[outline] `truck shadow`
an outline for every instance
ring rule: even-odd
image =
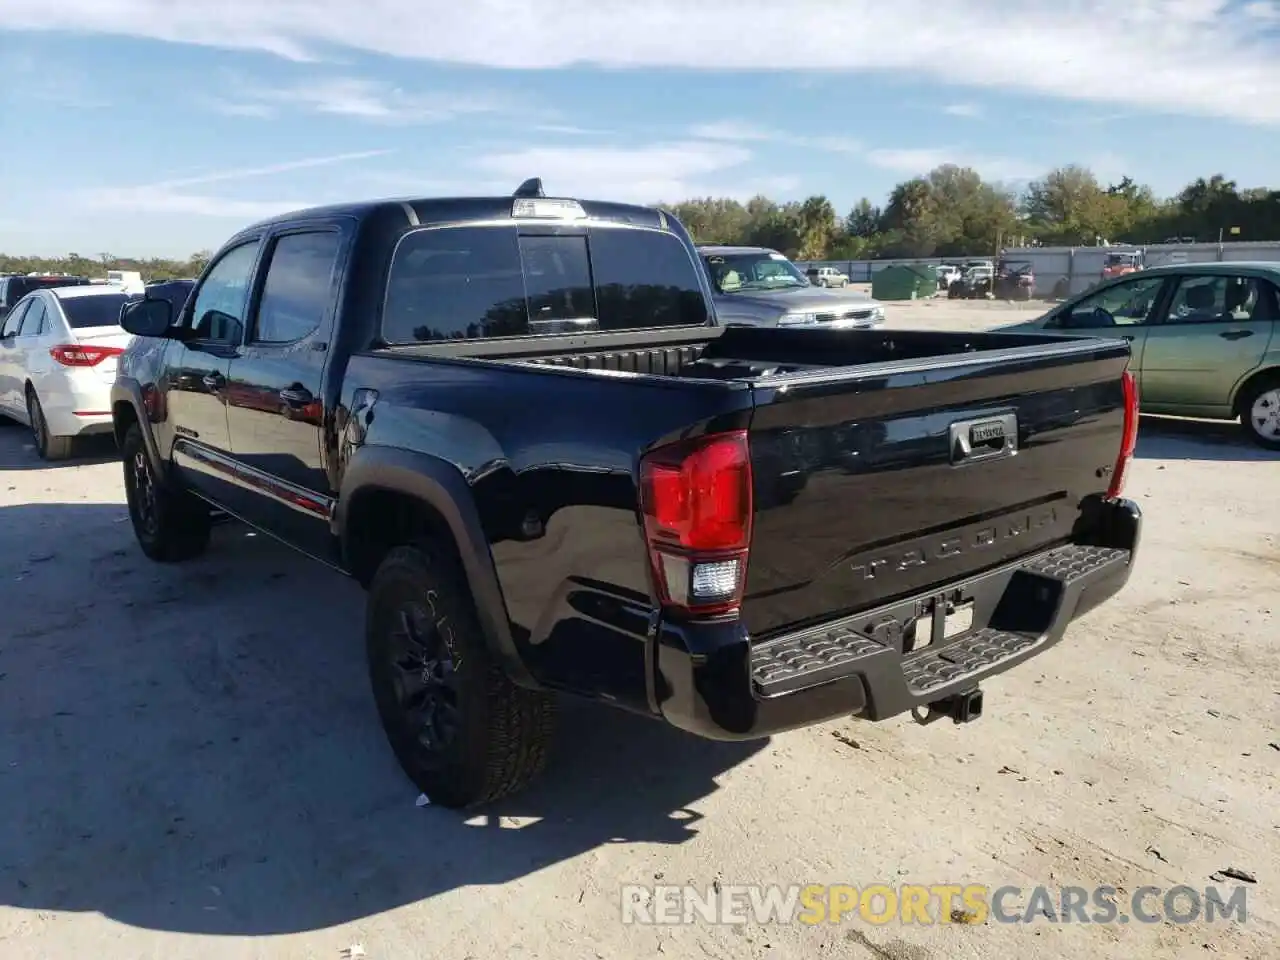
[[[1168,417],[1144,414],[1141,418],[1136,454],[1139,459],[1172,459],[1214,461],[1280,461],[1280,453],[1269,451],[1254,444],[1247,438],[1239,422]]]
[[[680,844],[699,834],[698,802],[718,789],[715,778],[762,750],[766,742],[723,744],[702,741],[641,718],[586,704],[566,703],[552,765],[533,788],[474,816],[414,805],[417,792],[396,766],[379,728],[366,681],[361,636],[364,596],[355,584],[236,524],[219,527],[207,556],[172,568],[150,564],[138,551],[122,505],[35,504],[0,507],[7,548],[0,557],[0,602],[6,628],[0,634],[0,903],[33,910],[92,911],[136,927],[185,933],[258,936],[322,929],[462,888],[506,883],[616,842]],[[592,878],[595,897],[653,878],[612,873]]]

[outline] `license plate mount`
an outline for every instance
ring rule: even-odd
[[[914,651],[940,646],[973,629],[974,604],[972,600],[958,602],[938,597],[928,603],[928,607],[913,623],[910,650]]]

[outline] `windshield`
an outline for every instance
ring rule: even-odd
[[[97,327],[118,326],[121,307],[132,298],[124,293],[103,295],[59,298],[61,306],[70,327],[74,329]]]
[[[770,250],[744,253],[722,254],[711,254],[704,257],[714,285],[719,292],[728,293],[748,290],[781,289],[810,286],[809,281],[794,264],[781,254]]]
[[[1108,266],[1117,266],[1132,264],[1136,258],[1131,254],[1111,254],[1106,257],[1105,264]]]

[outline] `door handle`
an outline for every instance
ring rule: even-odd
[[[215,373],[211,373],[203,376],[202,381],[205,387],[211,390],[216,390],[225,385],[225,379],[221,374]]]
[[[313,396],[309,391],[304,388],[292,388],[286,388],[281,390],[278,395],[281,400],[292,405],[304,405],[313,401]]]
[[[1122,335],[1122,339],[1129,342],[1133,342],[1135,339],[1135,335]]]
[[[1253,335],[1254,331],[1250,330],[1228,330],[1220,333],[1219,336],[1228,340],[1235,340],[1245,338]]]

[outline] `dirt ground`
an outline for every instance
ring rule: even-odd
[[[384,743],[367,688],[361,649],[362,594],[355,585],[238,526],[220,527],[207,557],[172,569],[148,564],[136,548],[123,505],[120,470],[108,446],[64,467],[39,464],[21,427],[0,428],[0,950],[5,960],[45,958],[346,958],[709,958],[846,957],[860,960],[1274,958],[1280,941],[1280,547],[1275,505],[1280,459],[1245,445],[1231,425],[1145,419],[1129,491],[1147,511],[1143,549],[1126,592],[1075,625],[1062,645],[986,685],[985,716],[970,725],[836,722],[752,744],[709,744],[609,710],[568,704],[552,769],[532,790],[474,819],[419,806]],[[651,884],[972,884],[1120,889],[1120,907],[1142,886],[1247,889],[1247,922],[1072,923],[876,925],[851,916],[839,924],[638,926],[621,923],[620,886]],[[1031,315],[1037,308],[934,302],[890,306],[891,326],[978,327]],[[1249,872],[1257,883],[1210,879],[1226,867]]]

